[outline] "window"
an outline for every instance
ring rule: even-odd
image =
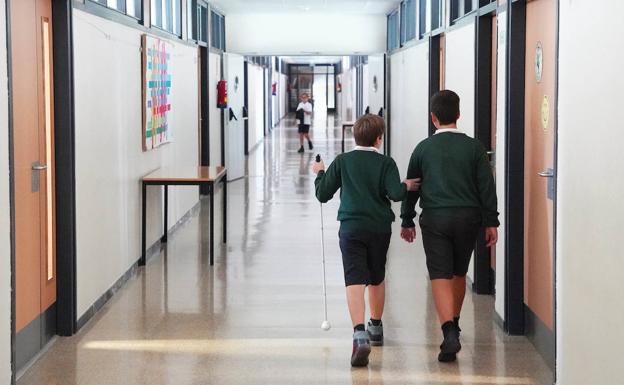
[[[416,0],[406,0],[401,3],[401,12],[400,39],[401,45],[415,38],[416,34]]]
[[[450,5],[451,9],[450,10],[450,20],[452,24],[457,20],[461,18],[474,10],[478,7],[476,0],[451,0]]]
[[[153,26],[181,37],[181,0],[151,0],[151,22]]]
[[[138,20],[142,20],[142,0],[91,0],[91,1],[102,5],[132,17]]]
[[[443,26],[443,7],[442,0],[431,0],[431,32]]]
[[[399,47],[398,29],[398,25],[399,19],[398,21],[399,14],[398,16],[398,11],[394,11],[394,12],[387,16],[387,51],[391,51]]]
[[[429,30],[427,24],[427,0],[419,0],[419,37],[422,38]]]
[[[208,13],[208,5],[202,1],[194,0],[188,0],[188,36],[189,40],[198,41],[206,43],[208,42],[208,21],[207,17]]]
[[[211,41],[211,46],[218,49],[225,51],[225,17],[213,11],[211,11],[211,34],[212,32]]]

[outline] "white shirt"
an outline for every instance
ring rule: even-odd
[[[308,102],[302,103],[304,102],[300,102],[296,110],[303,109],[304,111],[304,120],[303,124],[308,125],[312,124],[311,123],[311,114],[313,110],[312,105],[312,104]]]
[[[464,134],[462,131],[456,128],[446,128],[444,129],[437,129],[435,133],[433,134],[436,135],[442,133],[449,132],[459,134]]]
[[[375,152],[379,153],[379,149],[378,149],[375,147],[374,146],[368,147],[356,145],[354,149],[354,150],[367,151]]]

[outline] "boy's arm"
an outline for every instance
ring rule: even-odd
[[[401,208],[402,228],[411,228],[415,227],[414,219],[416,216],[415,206],[420,196],[420,191],[411,191],[406,193],[406,197],[402,203]],[[420,164],[420,154],[419,147],[417,147],[412,154],[409,164],[407,174],[407,179],[422,178],[422,172]]]
[[[401,182],[399,173],[398,168],[395,162],[392,158],[389,158],[389,163],[386,169],[384,177],[384,184],[385,192],[388,198],[396,202],[401,201],[406,198],[406,195],[408,191],[405,183]]]
[[[331,199],[336,192],[341,186],[341,180],[338,157],[330,165],[326,171],[321,170],[318,174],[315,180],[315,185],[316,197],[321,203],[325,203]]]
[[[491,167],[486,150],[480,143],[477,149],[476,171],[478,192],[481,205],[483,212],[483,223],[484,227],[498,227],[500,224],[498,218],[496,189],[494,179]]]

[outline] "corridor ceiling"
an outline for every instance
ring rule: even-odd
[[[305,12],[326,12],[348,14],[386,14],[397,7],[399,0],[214,0],[210,2],[225,13],[282,13]]]

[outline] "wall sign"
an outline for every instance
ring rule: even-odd
[[[170,123],[171,119],[172,101],[171,93],[172,83],[172,70],[171,57],[173,45],[167,41],[143,34],[142,40],[143,93],[143,111],[142,115],[143,121],[142,133],[143,139],[143,150],[148,151],[172,140],[172,133]]]
[[[538,40],[535,50],[535,77],[537,82],[540,83],[542,79],[543,67],[543,50],[542,43]]]
[[[376,93],[378,90],[378,80],[376,75],[374,76],[373,77],[373,91]]]
[[[237,76],[235,76],[234,83],[234,89],[235,93],[236,93],[239,87],[239,77]]]
[[[550,115],[549,99],[547,95],[544,95],[544,96],[541,108],[541,114],[542,126],[544,131],[548,131],[547,130],[549,123],[549,113]]]

